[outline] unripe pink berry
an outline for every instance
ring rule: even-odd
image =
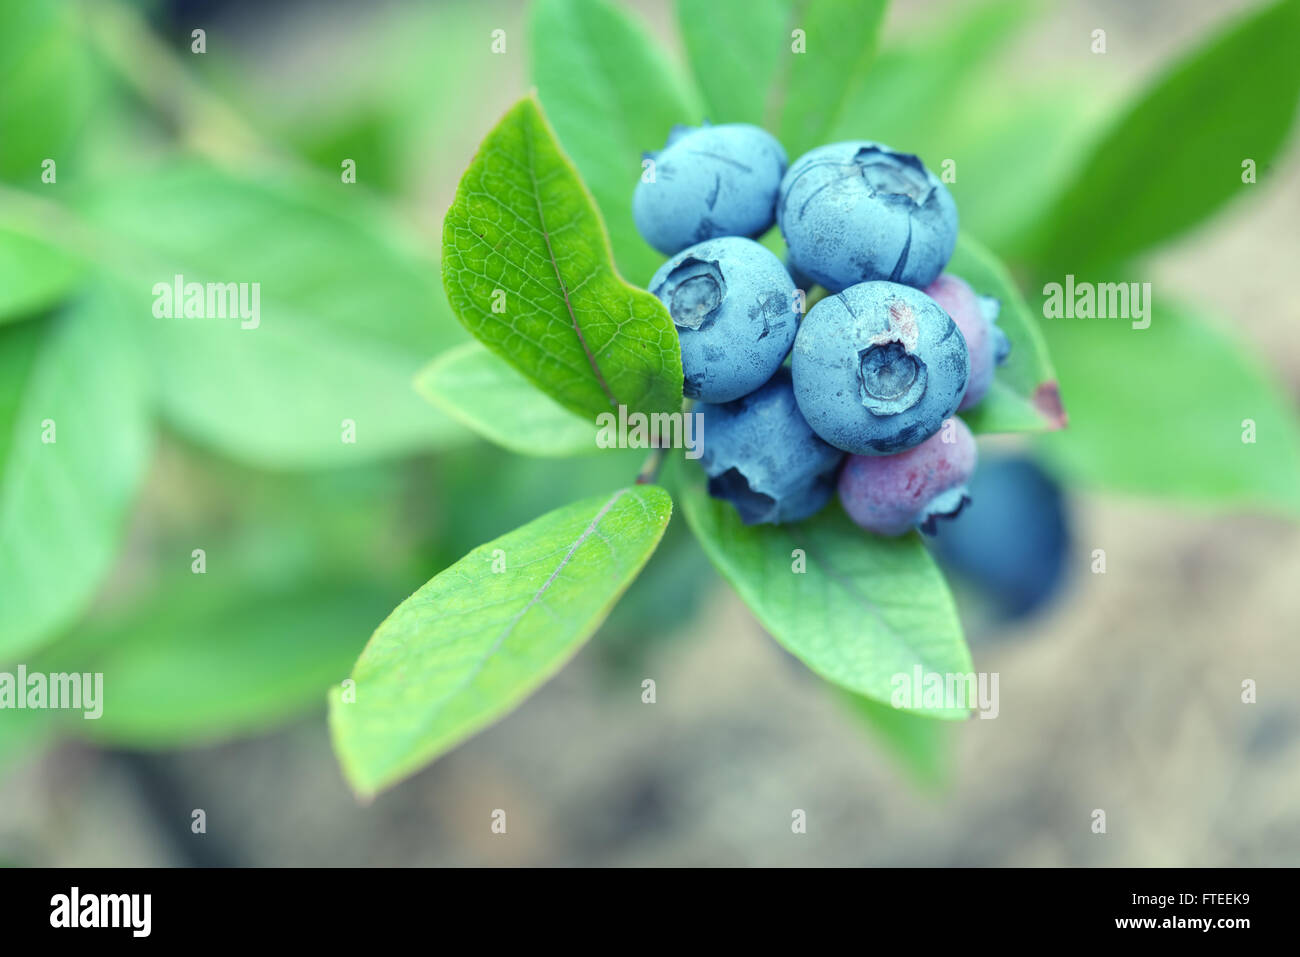
[[[1007,355],[1009,346],[1004,333],[994,324],[999,311],[999,302],[991,297],[980,296],[962,279],[949,273],[943,273],[923,291],[933,299],[947,312],[965,338],[970,359],[970,372],[964,396],[957,411],[964,411],[976,405],[985,395],[993,380],[995,368]]]
[[[884,456],[848,456],[838,482],[840,500],[851,519],[865,529],[886,536],[900,536],[915,526],[931,534],[936,518],[954,518],[969,500],[965,486],[975,468],[977,460],[976,442],[969,428],[955,416],[946,421],[940,431],[919,445],[902,453]]]

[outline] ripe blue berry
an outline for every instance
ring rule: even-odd
[[[810,426],[832,446],[860,455],[889,455],[912,448],[934,434],[955,411],[965,391],[971,364],[964,339],[947,313],[920,290],[890,282],[860,283],[819,301],[809,312],[796,335],[792,361],[793,383],[799,406]]]
[[[835,471],[844,455],[821,440],[807,425],[796,406],[789,371],[783,368],[762,388],[732,403],[700,406],[703,417],[703,450],[701,461],[708,477],[709,494],[732,503],[745,524],[797,522],[816,513],[828,502],[834,490]]]
[[[773,224],[776,193],[788,163],[785,152],[777,140],[761,128],[746,123],[696,127],[675,127],[662,151],[643,154],[654,161],[654,177],[649,183],[644,176],[637,184],[633,199],[633,214],[638,231],[648,243],[666,255],[673,255],[693,244],[721,236],[758,237]]]
[[[932,544],[944,566],[980,589],[1000,614],[1009,619],[1024,617],[1039,608],[1055,594],[1063,582],[1070,537],[1068,516],[1060,486],[1032,460],[1022,455],[1004,455],[984,461],[969,484],[972,502],[960,521],[941,526]]]
[[[680,339],[685,396],[712,403],[730,402],[760,387],[772,377],[790,350],[797,331],[799,316],[794,284],[779,258],[753,240],[727,236],[691,246],[664,264],[650,281],[649,290],[667,305]]]
[[[777,204],[777,218],[794,267],[834,293],[860,282],[886,280],[924,288],[940,274],[954,250],[958,228],[957,208],[947,188],[915,157],[869,141],[850,141],[823,146],[806,153],[790,167],[781,183]]]
[[[957,410],[964,411],[976,405],[983,397],[992,383],[996,366],[1006,360],[1011,346],[1004,332],[995,325],[1000,308],[999,301],[991,297],[977,295],[965,281],[954,275],[945,273],[941,275],[923,291],[932,298],[950,315],[965,339],[970,357],[971,370],[965,394]]]
[[[788,253],[787,253],[784,263],[787,270],[796,288],[804,291],[806,296],[816,284],[812,279],[801,272],[791,264]]]
[[[947,426],[913,449],[891,456],[849,456],[841,473],[838,488],[841,501],[850,518],[865,529],[886,536],[899,536],[915,526],[930,534],[935,533],[935,519],[955,517],[970,500],[966,485],[975,469],[977,454],[974,437],[960,419],[952,418]]]

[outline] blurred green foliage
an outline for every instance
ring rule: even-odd
[[[41,645],[80,616],[100,581],[118,557],[118,543],[148,462],[152,441],[146,381],[136,339],[113,288],[91,285],[47,319],[0,327],[0,421],[7,427],[0,431],[0,579],[5,593],[0,609],[0,660],[11,661]]]
[[[1260,7],[1174,65],[1122,113],[1106,133],[1089,150],[1068,188],[1053,202],[1042,207],[1017,252],[1043,272],[1088,274],[1100,267],[1114,267],[1201,223],[1242,190],[1246,163],[1256,164],[1258,177],[1267,175],[1286,141],[1300,94],[1300,59],[1295,55],[1300,38],[1300,3],[1284,0]]]
[[[72,144],[94,105],[97,87],[101,79],[98,59],[88,52],[77,5],[68,2],[6,4],[0,31],[0,76],[3,80],[5,93],[0,99],[0,179],[26,186],[38,185],[43,159],[60,154]]]
[[[495,444],[521,454],[548,457],[566,457],[596,453],[592,424],[539,391],[512,365],[476,341],[445,352],[420,371],[415,381],[416,390],[426,399]]]
[[[865,81],[877,47],[877,39],[887,4],[882,0],[762,0],[683,0],[677,4],[678,23],[693,74],[706,100],[708,117],[714,122],[751,122],[769,127],[793,158],[827,141],[851,103],[873,95]]]
[[[780,76],[762,24],[790,22],[792,2],[677,5],[687,67],[644,41],[640,20],[598,0],[413,4],[322,13],[310,36],[270,13],[255,32],[213,26],[204,56],[190,55],[188,33],[146,18],[153,5],[58,0],[0,6],[0,665],[101,670],[122,705],[95,726],[75,716],[7,712],[0,720],[0,761],[60,733],[137,746],[171,747],[264,730],[322,702],[388,609],[473,548],[560,506],[628,483],[642,457],[621,451],[566,461],[524,458],[488,446],[416,394],[411,381],[434,356],[466,340],[442,296],[435,256],[441,215],[483,135],[533,78],[562,143],[601,207],[623,275],[642,284],[660,260],[634,233],[628,200],[643,150],[659,149],[671,124],[775,117],[796,151],[817,138],[869,137],[955,164],[963,226],[1038,284],[1073,263],[1107,263],[1118,282],[1150,247],[1198,226],[1240,190],[1240,159],[1257,159],[1261,191],[1295,118],[1300,20],[1297,0],[1266,4],[1193,46],[1098,137],[1108,98],[1090,96],[1061,75],[1025,90],[1001,71],[998,57],[1044,7],[1027,0],[984,0],[874,47],[877,4],[848,31],[833,63],[852,78],[851,93],[802,109],[825,75]],[[1043,440],[1044,453],[1065,476],[1105,489],[1221,506],[1295,507],[1299,449],[1294,404],[1226,322],[1166,303],[1145,332],[1043,322],[1073,429]],[[597,661],[625,671],[690,612],[717,577],[677,521],[596,642]],[[149,291],[179,271],[192,281],[261,281],[269,323],[255,331],[154,318]],[[943,732],[865,703],[863,716],[925,777],[938,774]],[[753,56],[712,56],[723,29]],[[1240,419],[1259,421],[1259,444],[1239,445]],[[339,182],[342,159],[356,160],[358,184]],[[492,30],[505,30],[506,56],[489,53]],[[357,444],[340,440],[342,419],[357,421]],[[57,443],[40,442],[45,419],[57,422]],[[189,571],[197,548],[206,552],[205,574]],[[55,160],[58,180],[43,183],[44,160]]]

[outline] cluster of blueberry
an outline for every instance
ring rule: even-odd
[[[731,501],[746,524],[798,521],[819,511],[836,491],[852,520],[875,533],[897,536],[916,526],[931,532],[935,518],[955,516],[968,500],[966,485],[976,463],[975,439],[955,414],[981,400],[1010,347],[996,323],[998,302],[975,294],[964,280],[943,272],[955,246],[958,227],[956,205],[944,184],[915,157],[872,142],[842,142],[813,149],[789,167],[784,149],[770,134],[750,124],[676,127],[633,194],[633,215],[643,238],[670,258],[651,279],[649,290],[666,304],[680,337],[686,396],[699,400],[704,417],[702,460],[712,495]],[[776,221],[789,248],[786,264],[754,240]],[[816,283],[830,292],[802,316],[804,295]]]

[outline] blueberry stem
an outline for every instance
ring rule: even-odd
[[[666,448],[654,448],[644,462],[635,480],[635,484],[641,485],[656,483],[666,457]]]
[[[666,459],[667,447],[661,446],[653,449],[647,457],[636,477],[635,484],[639,485],[655,483]],[[694,400],[685,399],[682,404],[682,414],[686,416],[692,415],[695,405]]]

